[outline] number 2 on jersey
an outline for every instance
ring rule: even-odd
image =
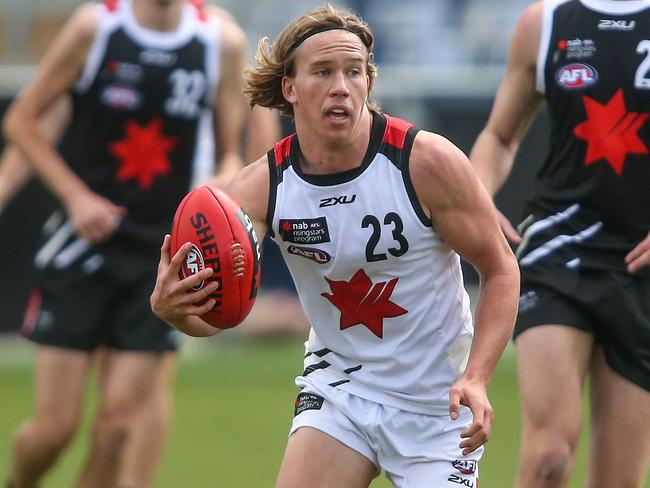
[[[647,54],[643,60],[639,65],[636,71],[634,83],[635,87],[641,89],[650,89],[650,77],[647,76],[650,74],[650,40],[642,40],[637,46],[636,52],[639,54]]]

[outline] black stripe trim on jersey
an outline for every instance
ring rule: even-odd
[[[331,387],[336,387],[346,383],[348,383],[351,381],[349,380],[342,380],[335,382],[327,384]]]
[[[362,364],[357,366],[345,369],[344,371],[347,375],[348,374],[358,371],[362,368]]]
[[[404,183],[411,205],[422,224],[428,227],[432,227],[431,219],[425,213],[421,205],[413,185],[410,173],[410,155],[414,141],[418,131],[419,130],[414,127],[409,128],[405,139],[404,146],[401,153],[400,160],[401,171]]]
[[[331,364],[324,360],[320,362],[310,365],[307,367],[305,369],[302,376],[306,376],[317,370],[321,369],[325,369],[329,367]]]
[[[324,348],[317,351],[310,351],[305,354],[304,358],[306,358],[312,355],[313,354],[319,356],[317,357],[322,357],[330,353],[332,351],[328,348]]]
[[[277,196],[277,188],[280,177],[276,164],[274,150],[272,149],[267,152],[267,158],[269,173],[269,196],[267,208],[266,221],[269,235],[274,238],[274,232],[272,226]]]
[[[266,221],[269,233],[271,237],[275,236],[272,226],[277,196],[277,188],[283,179],[284,171],[290,167],[290,160],[288,156],[283,157],[282,161],[278,162],[278,155],[282,156],[281,150],[288,139],[295,138],[295,134],[293,134],[275,144],[273,148],[267,152],[267,159],[269,170],[269,182],[270,186],[269,191],[269,199],[267,209]]]
[[[303,173],[300,167],[300,149],[297,136],[291,142],[290,161],[294,170],[299,177],[309,183],[318,186],[328,186],[345,183],[353,180],[363,173],[374,159],[381,146],[387,121],[384,115],[372,112],[373,118],[370,140],[364,157],[360,166],[352,169],[336,173],[326,174],[307,174]]]

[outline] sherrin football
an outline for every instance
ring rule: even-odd
[[[216,300],[214,307],[200,318],[216,328],[225,329],[233,327],[241,323],[253,307],[260,282],[259,243],[251,220],[233,198],[219,189],[206,186],[202,186],[189,192],[178,206],[174,217],[171,236],[171,255],[174,256],[180,247],[187,242],[192,243],[192,249],[187,256],[180,272],[180,277],[184,278],[196,273],[208,266],[215,270],[208,280],[218,282],[219,286],[209,297]],[[200,291],[208,282],[202,282],[194,288]]]

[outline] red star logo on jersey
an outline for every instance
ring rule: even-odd
[[[648,118],[649,114],[643,114],[626,111],[623,91],[619,89],[608,102],[604,105],[586,96],[582,97],[588,119],[574,127],[574,134],[579,138],[587,141],[587,149],[584,163],[588,166],[603,158],[607,161],[617,174],[621,175],[627,154],[648,154],[648,149],[640,139],[638,135],[638,131]]]
[[[374,284],[362,268],[354,274],[350,281],[336,281],[325,278],[333,294],[324,293],[320,294],[326,298],[337,308],[341,311],[340,324],[340,330],[344,330],[355,325],[364,325],[379,338],[383,338],[383,319],[400,316],[407,313],[405,309],[389,300],[399,278],[394,278],[387,282],[381,282]]]
[[[292,228],[291,224],[287,221],[286,221],[281,224],[282,225],[282,229],[286,232],[288,232],[292,230]]]
[[[176,146],[177,142],[175,138],[165,136],[162,132],[162,119],[156,118],[148,124],[140,126],[137,122],[130,120],[126,122],[124,139],[109,144],[110,151],[121,163],[116,175],[118,181],[136,180],[141,189],[147,190],[151,187],[156,176],[169,174],[171,170],[171,164],[169,158],[169,152]]]

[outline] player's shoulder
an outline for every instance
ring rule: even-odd
[[[416,136],[409,161],[409,175],[420,200],[428,208],[451,205],[462,195],[466,193],[466,189],[476,177],[468,158],[461,149],[446,138],[438,134],[422,130]]]
[[[54,44],[58,46],[56,53],[68,53],[68,59],[75,59],[78,63],[83,64],[88,50],[94,41],[98,29],[100,12],[101,6],[94,2],[87,2],[77,6],[68,18],[58,34]]]
[[[523,24],[526,27],[533,28],[540,25],[541,23],[544,7],[544,0],[539,0],[532,3],[525,8],[519,18],[519,23]]]
[[[423,130],[420,130],[416,136],[411,153],[409,165],[411,173],[417,172],[436,177],[441,178],[452,176],[455,171],[462,169],[466,166],[467,158],[460,148],[459,148],[448,139],[439,134]]]
[[[515,26],[514,39],[519,41],[538,38],[541,32],[544,9],[544,1],[537,1],[527,6],[520,15]]]
[[[270,178],[268,157],[266,154],[256,161],[246,166],[239,171],[228,185],[227,191],[240,202],[245,210],[252,219],[257,222],[263,222],[266,218],[270,188]]]
[[[257,183],[265,181],[269,182],[269,164],[268,155],[265,154],[254,162],[251,163],[242,168],[234,178],[232,182],[238,181],[246,184],[253,183]]]
[[[105,8],[102,3],[92,2],[85,2],[75,8],[65,25],[64,29],[74,34],[76,38],[90,40],[94,37],[96,33],[99,14],[101,8]]]
[[[520,16],[515,26],[511,37],[509,49],[509,62],[511,66],[525,66],[532,69],[536,64],[541,40],[544,6],[544,2],[538,1],[526,7]]]
[[[222,34],[222,40],[224,47],[235,49],[245,48],[246,44],[246,37],[244,32],[232,14],[226,10],[213,4],[206,4],[204,8],[206,13],[210,19],[220,23]]]

